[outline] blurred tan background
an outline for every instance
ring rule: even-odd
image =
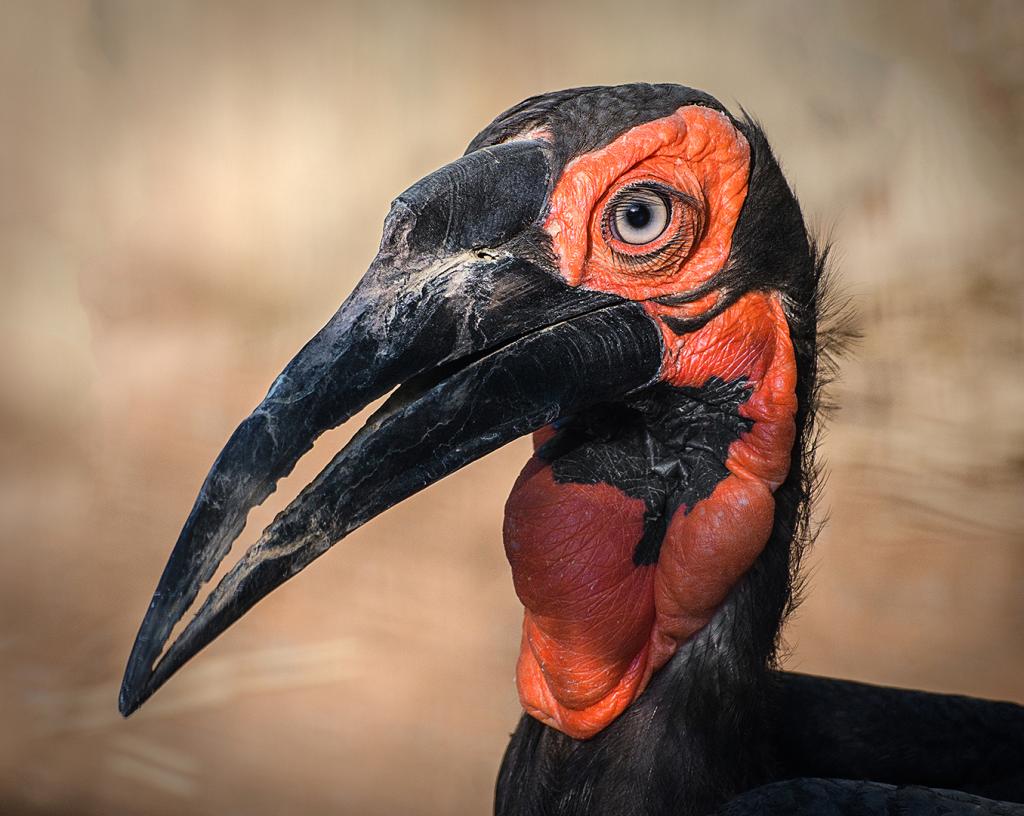
[[[11,2],[0,3],[0,538],[0,812],[7,814],[462,814],[488,811],[496,768],[518,712],[513,682],[520,613],[499,542],[502,502],[529,448],[522,440],[399,506],[357,533],[235,626],[128,722],[115,712],[117,685],[137,625],[200,482],[219,448],[295,350],[329,317],[374,255],[389,200],[409,184],[456,155],[492,116],[530,94],[574,85],[644,80],[690,83],[760,116],[817,231],[834,237],[842,277],[860,312],[866,340],[844,364],[837,415],[825,448],[832,475],[821,507],[832,519],[809,560],[809,597],[788,627],[789,665],[800,670],[1024,701],[1024,172],[1024,5],[1018,2],[694,3],[361,3]],[[314,474],[351,431],[329,434],[249,526],[243,544]]]

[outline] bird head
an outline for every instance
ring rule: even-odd
[[[758,126],[732,115],[708,95],[677,85],[644,85],[575,89],[532,98],[505,112],[475,138],[465,154],[399,194],[386,218],[379,252],[349,298],[274,380],[265,398],[232,434],[207,475],[159,582],[129,659],[119,701],[122,714],[132,713],[180,667],[264,597],[352,531],[400,501],[515,438],[535,432],[536,451],[516,484],[506,510],[505,546],[526,612],[517,681],[526,711],[572,737],[591,738],[619,716],[695,633],[707,630],[779,531],[793,530],[796,503],[778,501],[787,485],[799,485],[800,441],[813,384],[816,266],[798,206]],[[389,392],[390,396],[331,462],[275,519],[210,594],[176,640],[167,640],[240,534],[250,510],[264,501],[319,436]],[[765,613],[777,628],[783,600]]]

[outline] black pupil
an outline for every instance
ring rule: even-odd
[[[626,220],[630,227],[638,230],[647,226],[650,222],[652,218],[652,213],[648,203],[632,202],[627,206],[625,214]]]

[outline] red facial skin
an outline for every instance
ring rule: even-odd
[[[563,276],[571,285],[615,293],[640,302],[662,328],[666,351],[660,376],[671,385],[701,387],[712,377],[745,378],[754,390],[738,411],[755,424],[730,446],[725,464],[730,473],[708,497],[691,508],[680,507],[669,523],[656,565],[635,566],[631,557],[643,530],[644,503],[607,484],[556,483],[550,466],[535,456],[524,468],[506,505],[504,540],[517,592],[525,608],[522,646],[517,668],[517,686],[525,711],[574,738],[588,739],[612,722],[645,688],[653,672],[665,664],[680,645],[704,627],[764,547],[773,525],[774,491],[787,475],[795,435],[796,367],[786,319],[776,294],[750,292],[699,330],[680,338],[659,317],[692,317],[715,305],[717,293],[685,306],[665,306],[650,299],[691,290],[711,278],[728,260],[732,236],[747,190],[750,146],[724,114],[690,105],[662,119],[636,127],[606,147],[571,161],[553,192],[547,223]],[[640,181],[657,183],[681,193],[667,231],[642,249],[625,245],[608,232],[605,207],[624,186]],[[538,446],[552,433],[546,428],[535,435]],[[659,254],[645,256],[668,242]]]

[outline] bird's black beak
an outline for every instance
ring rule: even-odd
[[[162,574],[129,658],[119,700],[121,713],[128,716],[187,661],[261,599],[349,533],[389,507],[509,441],[594,403],[618,399],[657,380],[663,347],[658,328],[639,305],[614,296],[568,287],[558,276],[539,225],[551,183],[547,149],[542,142],[524,141],[474,151],[424,179],[398,198],[388,218],[380,252],[363,279],[327,325],[306,344],[274,382],[265,398],[234,432],[212,466]],[[248,512],[265,500],[319,436],[397,386],[393,394],[328,466],[290,503],[217,586],[178,638],[165,650],[167,640],[242,531]]]

